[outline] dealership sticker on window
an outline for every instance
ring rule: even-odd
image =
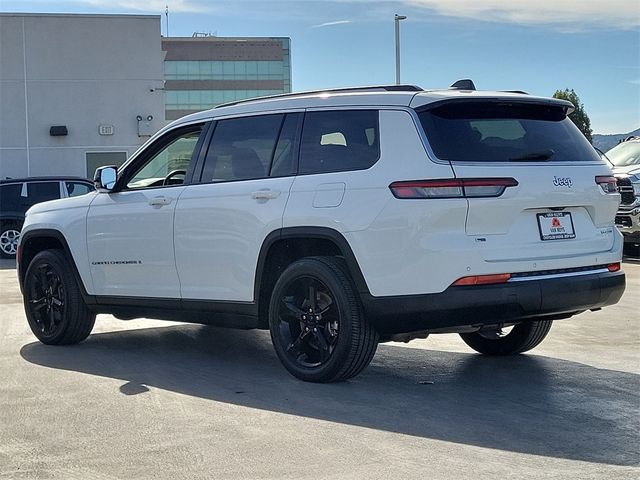
[[[576,236],[574,230],[571,213],[567,212],[548,212],[537,214],[539,230],[540,232],[541,240],[573,239]]]

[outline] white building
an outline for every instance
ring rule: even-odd
[[[163,61],[161,48],[160,16],[131,15],[9,14],[0,14],[0,178],[45,175],[71,175],[92,177],[96,165],[121,163],[146,140],[149,135],[164,125]]]

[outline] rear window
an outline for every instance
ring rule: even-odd
[[[624,167],[625,166],[640,165],[640,141],[628,141],[617,145],[606,153],[607,158],[616,166]]]
[[[565,115],[561,107],[546,105],[488,102],[452,102],[419,113],[420,121],[435,155],[441,160],[456,161],[500,162],[537,161],[600,161],[599,156],[583,135]]]

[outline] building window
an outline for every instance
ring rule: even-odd
[[[165,80],[281,80],[290,77],[288,59],[284,61],[165,61]]]
[[[202,110],[210,108],[220,104],[257,97],[282,94],[284,90],[277,90],[174,90],[176,91],[168,90],[165,93],[165,100],[166,110]]]
[[[103,166],[114,165],[118,167],[122,165],[127,160],[127,152],[122,151],[116,152],[104,152],[86,152],[86,174],[87,178],[92,179],[97,168]]]

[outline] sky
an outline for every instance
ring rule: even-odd
[[[578,94],[591,120],[594,133],[627,133],[640,127],[640,0],[410,0],[388,1],[344,0],[0,0],[0,12],[111,13],[156,14],[162,16],[161,31],[166,36],[166,5],[169,9],[169,36],[188,36],[197,31],[223,36],[285,36],[291,38],[293,91],[299,91],[359,85],[392,84],[395,80],[394,14],[407,15],[407,19],[400,23],[401,49],[401,82],[428,88],[447,87],[460,78],[472,78],[479,90],[523,90],[535,95],[550,96],[558,89],[572,88]]]

